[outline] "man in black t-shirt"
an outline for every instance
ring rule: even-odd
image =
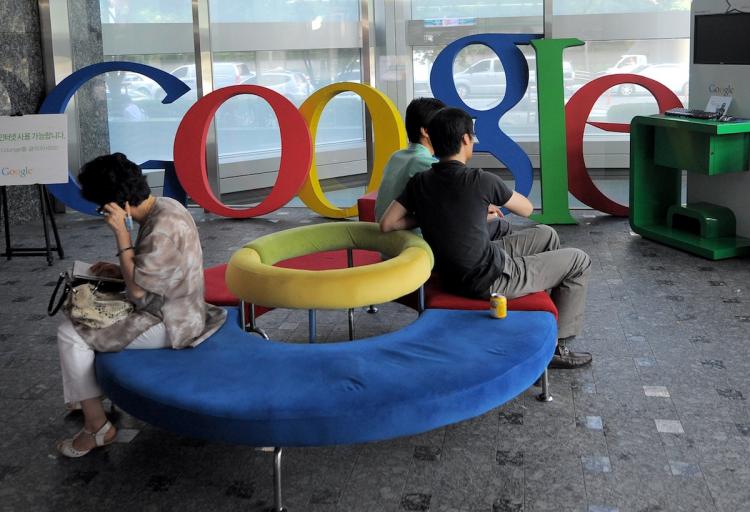
[[[558,346],[550,368],[575,368],[591,363],[591,355],[585,352],[575,353],[568,348],[567,343],[582,331],[586,291],[590,259],[582,250],[570,248],[560,249],[557,233],[548,226],[540,225],[494,238],[487,229],[489,205],[501,205],[517,215],[528,217],[533,211],[533,206],[526,197],[509,189],[497,175],[465,166],[473,153],[473,120],[461,109],[447,108],[438,112],[429,123],[427,130],[439,161],[429,169],[412,177],[401,194],[387,209],[379,223],[383,232],[420,227],[435,256],[436,269],[452,292],[472,297],[488,298],[491,293],[499,293],[511,298],[549,289],[558,310]]]

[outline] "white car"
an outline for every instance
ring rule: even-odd
[[[464,70],[454,75],[454,81],[458,94],[462,98],[481,96],[490,96],[503,95],[506,87],[505,73],[498,57],[493,57],[479,60]],[[563,79],[566,84],[571,83],[576,77],[571,63],[563,60]],[[526,56],[530,70],[529,82],[531,86],[535,82],[536,76],[534,71],[535,65],[535,56]]]
[[[156,96],[159,91],[161,91],[161,87],[153,80],[143,75],[136,73],[126,72],[122,79],[122,93],[133,96],[138,94],[152,98]]]
[[[304,73],[285,70],[268,71],[252,77],[243,82],[244,84],[264,86],[281,94],[291,101],[296,105],[300,105],[313,91],[313,87],[310,81]]]
[[[246,64],[237,62],[214,62],[212,66],[213,72],[213,88],[216,89],[232,85],[238,85],[255,76],[254,72],[251,72]],[[194,63],[176,68],[171,74],[185,82],[191,89],[195,89],[196,85],[196,73]]]
[[[617,63],[613,66],[607,69],[606,74],[627,73],[637,72],[638,70],[647,66],[649,61],[645,55],[637,54],[627,54],[621,56]]]
[[[634,72],[634,74],[653,79],[661,83],[674,92],[679,95],[688,96],[689,72],[689,67],[687,63],[665,63],[661,64],[650,65]],[[621,96],[629,96],[635,94],[647,94],[646,90],[634,84],[622,84],[618,86],[617,91]]]

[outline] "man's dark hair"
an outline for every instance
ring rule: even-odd
[[[131,161],[123,153],[116,153],[109,155],[100,156],[85,164],[77,178],[84,198],[100,206],[113,202],[124,208],[126,200],[132,206],[137,206],[150,196],[151,191],[146,179],[139,166]]]
[[[419,143],[421,135],[421,128],[426,128],[432,116],[439,110],[446,106],[440,99],[420,97],[411,101],[406,110],[405,119],[405,125],[408,138],[411,143]]]
[[[473,120],[467,113],[460,109],[456,108],[445,108],[436,113],[429,122],[427,129],[434,152],[435,156],[439,158],[443,158],[457,154],[460,150],[463,136],[467,134],[473,137],[474,133]]]

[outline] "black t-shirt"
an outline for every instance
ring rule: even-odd
[[[449,287],[454,291],[465,295],[487,297],[491,285],[503,270],[505,254],[498,244],[491,243],[487,225],[488,204],[503,205],[512,197],[512,192],[498,176],[479,169],[468,168],[458,160],[434,163],[431,169],[418,174],[411,178],[397,201],[416,217],[424,238],[430,245],[435,255],[436,269]]]

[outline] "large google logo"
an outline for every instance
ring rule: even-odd
[[[288,100],[274,91],[260,86],[244,85],[221,88],[201,98],[187,111],[178,128],[174,143],[174,162],[150,161],[142,163],[143,168],[167,168],[163,195],[180,198],[186,193],[206,210],[225,217],[248,218],[266,214],[283,206],[297,194],[312,211],[331,218],[344,218],[358,215],[356,205],[345,208],[336,207],[325,196],[318,180],[313,147],[319,119],[327,103],[338,94],[352,91],[363,99],[371,115],[375,142],[373,170],[367,191],[377,190],[382,179],[382,171],[390,154],[404,147],[407,139],[400,114],[388,97],[370,86],[349,82],[330,84],[314,93],[298,109]],[[628,208],[611,200],[598,189],[589,176],[583,159],[583,134],[587,123],[608,131],[629,132],[629,125],[622,123],[594,123],[587,120],[596,100],[609,88],[626,82],[640,85],[654,95],[660,111],[683,105],[676,95],[664,85],[649,78],[628,74],[611,75],[595,79],[581,87],[565,105],[563,91],[562,51],[567,47],[585,44],[577,39],[542,39],[536,34],[480,34],[457,39],[438,55],[431,72],[430,83],[434,95],[450,105],[462,108],[476,118],[476,133],[481,143],[474,149],[491,153],[512,171],[518,193],[528,195],[532,185],[532,164],[521,147],[499,128],[499,119],[522,99],[528,87],[528,65],[518,46],[531,44],[536,52],[542,188],[542,212],[534,218],[543,223],[575,223],[568,209],[568,191],[588,206],[613,215],[628,216]],[[206,174],[206,141],[210,123],[219,107],[230,98],[242,94],[256,95],[268,102],[278,119],[281,134],[281,161],[277,180],[271,192],[259,205],[245,209],[235,209],[223,204],[211,191]],[[499,105],[487,110],[476,110],[465,104],[459,96],[452,79],[452,64],[460,50],[471,44],[485,45],[494,51],[501,60],[506,76],[506,93]],[[157,82],[167,94],[162,103],[171,103],[188,91],[189,87],[176,77],[159,69],[133,62],[109,62],[91,65],[74,72],[51,90],[38,113],[63,113],[74,93],[94,76],[111,71],[128,71],[142,74]],[[49,186],[51,192],[69,207],[94,216],[96,206],[83,199],[75,179],[71,175],[67,184]]]

